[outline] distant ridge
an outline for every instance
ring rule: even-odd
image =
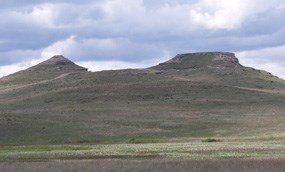
[[[115,71],[96,72],[92,75],[104,75],[111,72],[114,75],[102,77],[100,82],[129,82],[133,80],[140,82],[144,81],[139,76],[143,74],[150,76],[154,75],[157,79],[164,80],[178,80],[204,82],[215,82],[216,84],[247,87],[256,88],[267,88],[269,89],[283,87],[283,81],[269,73],[265,71],[253,69],[253,68],[242,66],[234,53],[226,52],[199,52],[195,53],[179,54],[167,61],[146,69],[132,69]],[[6,87],[10,87],[12,85],[19,85],[35,83],[51,80],[57,78],[62,78],[75,73],[83,76],[90,77],[91,73],[85,68],[76,64],[67,58],[61,55],[56,55],[47,60],[25,70],[13,74],[0,79],[1,84]],[[127,75],[122,78],[120,76],[122,75]],[[160,76],[155,75],[160,73]],[[96,81],[99,81],[98,77]]]

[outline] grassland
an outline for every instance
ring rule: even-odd
[[[284,162],[285,152],[285,81],[266,72],[240,66],[233,68],[216,68],[202,67],[211,63],[211,54],[207,54],[202,62],[199,55],[194,59],[186,59],[186,63],[159,66],[147,69],[92,72],[78,72],[70,70],[52,72],[50,68],[46,70],[41,66],[40,71],[34,68],[0,79],[0,161],[5,163],[0,164],[0,168],[12,169],[6,162],[23,162],[19,165],[25,167],[25,162],[45,161],[52,164],[59,159],[63,164],[62,171],[80,160],[94,160],[94,166],[87,161],[82,162],[89,164],[90,168],[95,166],[102,167],[96,163],[105,162],[111,163],[106,167],[111,172],[115,166],[122,166],[122,170],[130,171],[129,166],[141,166],[145,164],[158,169],[175,170],[175,164],[185,169],[193,165],[200,169],[202,163],[214,164],[215,160],[220,160],[216,167],[217,171],[221,171],[223,165],[228,166],[231,162],[234,168],[240,163],[248,166],[252,160],[255,164],[269,163],[276,164],[277,170],[284,166],[279,163]],[[165,166],[166,162],[174,163],[173,168]],[[257,164],[252,171],[259,169]],[[36,168],[37,163],[30,163]],[[148,168],[141,168],[142,172]]]
[[[185,142],[174,140],[172,142],[164,143],[132,144],[123,144],[73,145],[41,145],[19,146],[2,146],[0,150],[0,161],[4,162],[27,161],[25,162],[36,161],[67,160],[94,159],[110,159],[139,160],[199,160],[220,159],[237,158],[241,159],[250,158],[271,158],[269,157],[281,158],[285,156],[285,143],[282,137],[273,138],[273,137],[266,138],[253,138],[239,139],[235,138],[229,139],[220,137],[218,142],[205,142],[205,140],[196,138]]]
[[[93,84],[86,84],[80,85],[78,80],[74,83],[68,81],[65,87],[65,80],[70,78],[60,78],[61,82],[54,81],[26,87],[2,94],[6,97],[0,105],[0,123],[1,145],[60,144],[84,144],[127,143],[132,139],[142,138],[168,141],[174,138],[187,137],[194,137],[259,136],[282,134],[285,128],[284,108],[285,100],[285,94],[281,91],[276,90],[271,92],[264,89],[252,89],[186,81],[177,81],[137,83]]]
[[[92,161],[94,160],[68,161],[37,162],[31,163],[23,163],[19,162],[15,163],[0,163],[0,170],[7,172],[65,172],[82,172],[80,171],[89,172],[99,171],[102,172],[115,172],[119,171],[124,172],[171,172],[175,171],[184,172],[245,172],[243,171],[251,172],[283,172],[285,167],[284,159],[251,159],[245,160],[231,159],[226,160],[198,160],[200,161],[192,160],[182,160],[178,161],[162,160],[142,161],[134,160],[130,161],[120,160],[100,160]]]

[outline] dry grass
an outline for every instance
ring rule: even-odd
[[[276,138],[274,141],[255,138],[255,140],[225,140],[225,138],[219,138],[220,142],[202,142],[206,139],[199,139],[183,143],[160,143],[138,144],[116,144],[94,145],[60,145],[56,146],[46,145],[22,146],[5,146],[0,147],[0,161],[5,162],[17,162],[21,161],[25,162],[38,161],[65,160],[103,159],[117,159],[140,160],[156,160],[160,159],[169,160],[193,160],[216,159],[243,158],[252,158],[285,157],[285,145],[284,140]]]
[[[175,171],[184,172],[283,172],[285,168],[285,159],[249,159],[245,160],[235,159],[228,160],[205,160],[195,161],[191,160],[183,161],[163,161],[159,160],[155,161],[133,161],[111,160],[83,161],[58,161],[48,162],[26,163],[0,163],[0,171],[7,172],[84,172],[142,172],[146,171],[159,172],[171,172]]]
[[[22,72],[0,79],[0,159],[0,172],[20,171],[24,172],[43,171],[154,171],[253,171],[280,171],[284,169],[285,145],[284,135],[285,125],[285,96],[284,92],[285,82],[265,72],[247,68],[220,70],[209,68],[193,70],[184,70],[185,65],[192,63],[203,66],[209,62],[207,56],[204,61],[197,58],[193,61],[189,61],[181,66],[173,66],[183,70],[175,70],[155,71],[154,69],[109,71],[92,73],[88,72],[74,73],[69,71],[61,72],[50,72],[50,68],[36,72],[31,70]]]

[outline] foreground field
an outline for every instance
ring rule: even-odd
[[[242,158],[285,158],[285,143],[283,137],[277,138],[266,137],[257,139],[248,138],[243,140],[237,139],[232,139],[224,140],[220,139],[190,140],[188,142],[180,143],[160,143],[138,144],[118,144],[96,145],[57,145],[52,146],[46,145],[24,146],[2,146],[0,149],[0,161],[5,162],[30,161],[40,161],[63,160],[73,160],[96,159],[114,159],[137,160],[153,160],[157,159],[172,160],[192,160],[215,159]]]
[[[227,171],[236,172],[242,171],[253,172],[283,172],[285,168],[285,159],[248,159],[246,160],[232,159],[230,160],[203,160],[197,161],[193,160],[181,161],[137,161],[115,160],[108,160],[86,161],[59,161],[47,162],[25,163],[0,163],[0,171],[11,172],[55,172],[82,172],[80,171],[89,172],[99,171],[110,172],[120,171],[123,172],[141,172],[145,171],[160,172],[171,172],[175,171],[184,172],[229,172]]]
[[[285,168],[285,142],[283,134],[282,135],[268,136],[254,138],[250,137],[244,138],[180,138],[168,143],[138,143],[141,142],[155,142],[163,140],[149,140],[139,139],[133,140],[134,144],[76,145],[40,145],[18,146],[0,146],[0,171],[9,172],[80,172],[91,172],[95,171],[114,172],[118,171],[123,172],[141,172],[145,171],[164,172],[182,171],[207,172],[211,171],[224,172],[230,171],[237,172],[241,171],[260,172],[282,172]]]

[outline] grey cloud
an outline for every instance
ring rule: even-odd
[[[48,46],[54,42],[60,39],[63,39],[71,35],[62,30],[39,29],[32,29],[30,30],[16,30],[4,31],[0,31],[1,41],[0,46],[1,44],[0,51],[4,52],[9,51],[20,49],[20,50],[29,49],[34,49],[34,50],[43,48]]]
[[[167,54],[170,56],[183,52],[200,51],[240,51],[284,45],[285,41],[285,25],[283,21],[285,14],[285,9],[272,8],[247,17],[241,23],[241,27],[232,29],[217,28],[213,29],[195,23],[191,17],[190,12],[200,0],[193,0],[189,1],[183,0],[159,0],[155,1],[147,0],[133,0],[128,3],[123,4],[118,0],[113,0],[110,6],[106,7],[105,1],[101,0],[97,1],[85,0],[79,2],[75,0],[22,0],[0,1],[0,4],[0,49],[0,64],[8,64],[23,60],[22,56],[13,58],[11,56],[20,56],[21,52],[30,58],[37,54],[41,51],[59,41],[65,40],[71,36],[75,36],[75,42],[68,51],[64,51],[66,55],[71,57],[78,61],[105,60],[117,60],[133,62],[149,59]],[[100,47],[100,40],[109,40],[113,41],[113,47]],[[36,14],[30,15],[36,6],[38,10]],[[38,53],[24,53],[25,50],[30,51],[35,51]],[[276,5],[283,1],[276,0]],[[41,11],[46,7],[48,11]],[[46,3],[52,6],[45,6]],[[48,16],[51,12],[52,16]]]
[[[104,61],[119,60],[123,61],[134,62],[146,60],[156,57],[160,57],[164,56],[165,52],[162,48],[155,44],[147,44],[139,42],[133,42],[127,39],[122,38],[114,39],[86,39],[74,38],[71,40],[69,39],[66,44],[69,45],[62,51],[66,56],[70,57],[74,60],[79,61],[87,61],[91,60]]]

